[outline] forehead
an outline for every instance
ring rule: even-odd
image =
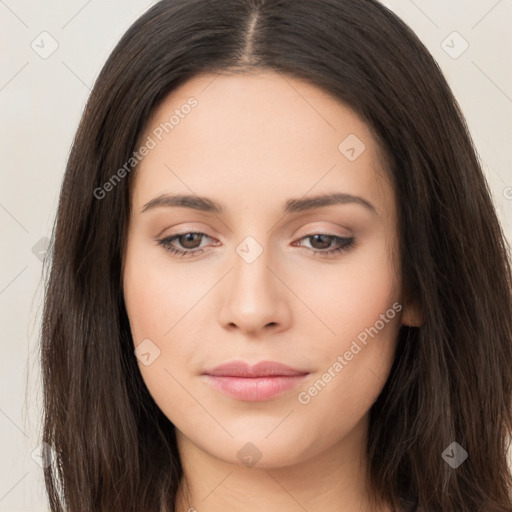
[[[139,146],[151,139],[154,146],[141,161],[134,176],[137,202],[149,201],[156,193],[177,192],[214,196],[232,203],[234,199],[271,199],[275,196],[297,196],[337,191],[363,195],[383,209],[392,208],[392,192],[385,177],[379,148],[368,126],[349,108],[322,90],[307,82],[276,73],[267,72],[254,74],[201,74],[189,80],[170,93],[152,114],[139,141]]]

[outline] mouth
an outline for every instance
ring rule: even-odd
[[[294,368],[280,363],[269,361],[263,361],[251,366],[243,361],[234,361],[216,367],[206,371],[202,374],[213,388],[236,399],[246,401],[265,401],[277,396],[299,385],[310,372]]]

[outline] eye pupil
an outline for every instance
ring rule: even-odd
[[[332,236],[331,238],[329,235],[320,234],[316,234],[311,237],[314,241],[318,241],[318,240],[322,241],[323,238],[324,242],[323,245],[321,242],[320,247],[314,247],[320,249],[324,249],[330,246]],[[327,241],[324,240],[327,239]]]
[[[187,249],[192,249],[197,248],[197,241],[198,239],[200,243],[200,238],[201,234],[199,233],[189,233],[182,235],[179,237],[179,241],[182,246],[183,247]],[[196,245],[193,244],[196,243]],[[193,239],[195,238],[196,240]]]

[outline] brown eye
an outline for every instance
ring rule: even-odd
[[[311,244],[314,249],[318,249],[320,250],[329,248],[332,242],[334,237],[333,237],[329,235],[321,234],[318,234],[308,237],[311,241],[312,240]],[[318,244],[316,243],[319,242]]]
[[[198,232],[189,232],[166,237],[157,241],[157,244],[163,246],[165,250],[177,255],[184,256],[194,255],[203,251],[201,244],[202,239],[204,238],[212,240],[208,235]],[[179,247],[175,247],[177,243]]]
[[[185,233],[187,234],[179,235],[176,239],[183,248],[192,250],[198,248],[200,245],[202,234],[198,233]]]
[[[314,234],[303,237],[301,240],[309,240],[311,246],[310,248],[314,254],[323,255],[329,255],[342,252],[343,251],[347,251],[355,245],[355,237],[342,237],[320,233],[318,234]],[[329,248],[333,246],[334,244],[334,248]]]

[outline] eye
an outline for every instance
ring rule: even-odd
[[[203,252],[204,249],[200,246],[203,238],[214,240],[206,234],[199,232],[187,232],[163,238],[157,241],[157,244],[163,246],[166,251],[183,257],[195,255]],[[305,236],[299,240],[309,240],[314,245],[308,248],[315,254],[324,255],[330,255],[349,250],[355,245],[355,237],[341,237],[333,235],[319,233]],[[182,249],[175,246],[176,241],[183,247]],[[334,244],[334,248],[330,248]]]
[[[174,254],[181,256],[194,255],[203,251],[203,249],[199,247],[197,241],[201,242],[201,237],[212,238],[207,235],[199,232],[188,232],[164,238],[157,241],[158,245],[163,246],[165,250]],[[181,244],[184,249],[177,248],[172,244],[176,240]]]
[[[317,233],[319,234],[314,234],[305,236],[300,240],[310,240],[311,248],[315,254],[324,255],[330,255],[351,249],[355,244],[355,237],[341,237],[333,235]],[[329,248],[334,243],[335,243],[334,248]]]

